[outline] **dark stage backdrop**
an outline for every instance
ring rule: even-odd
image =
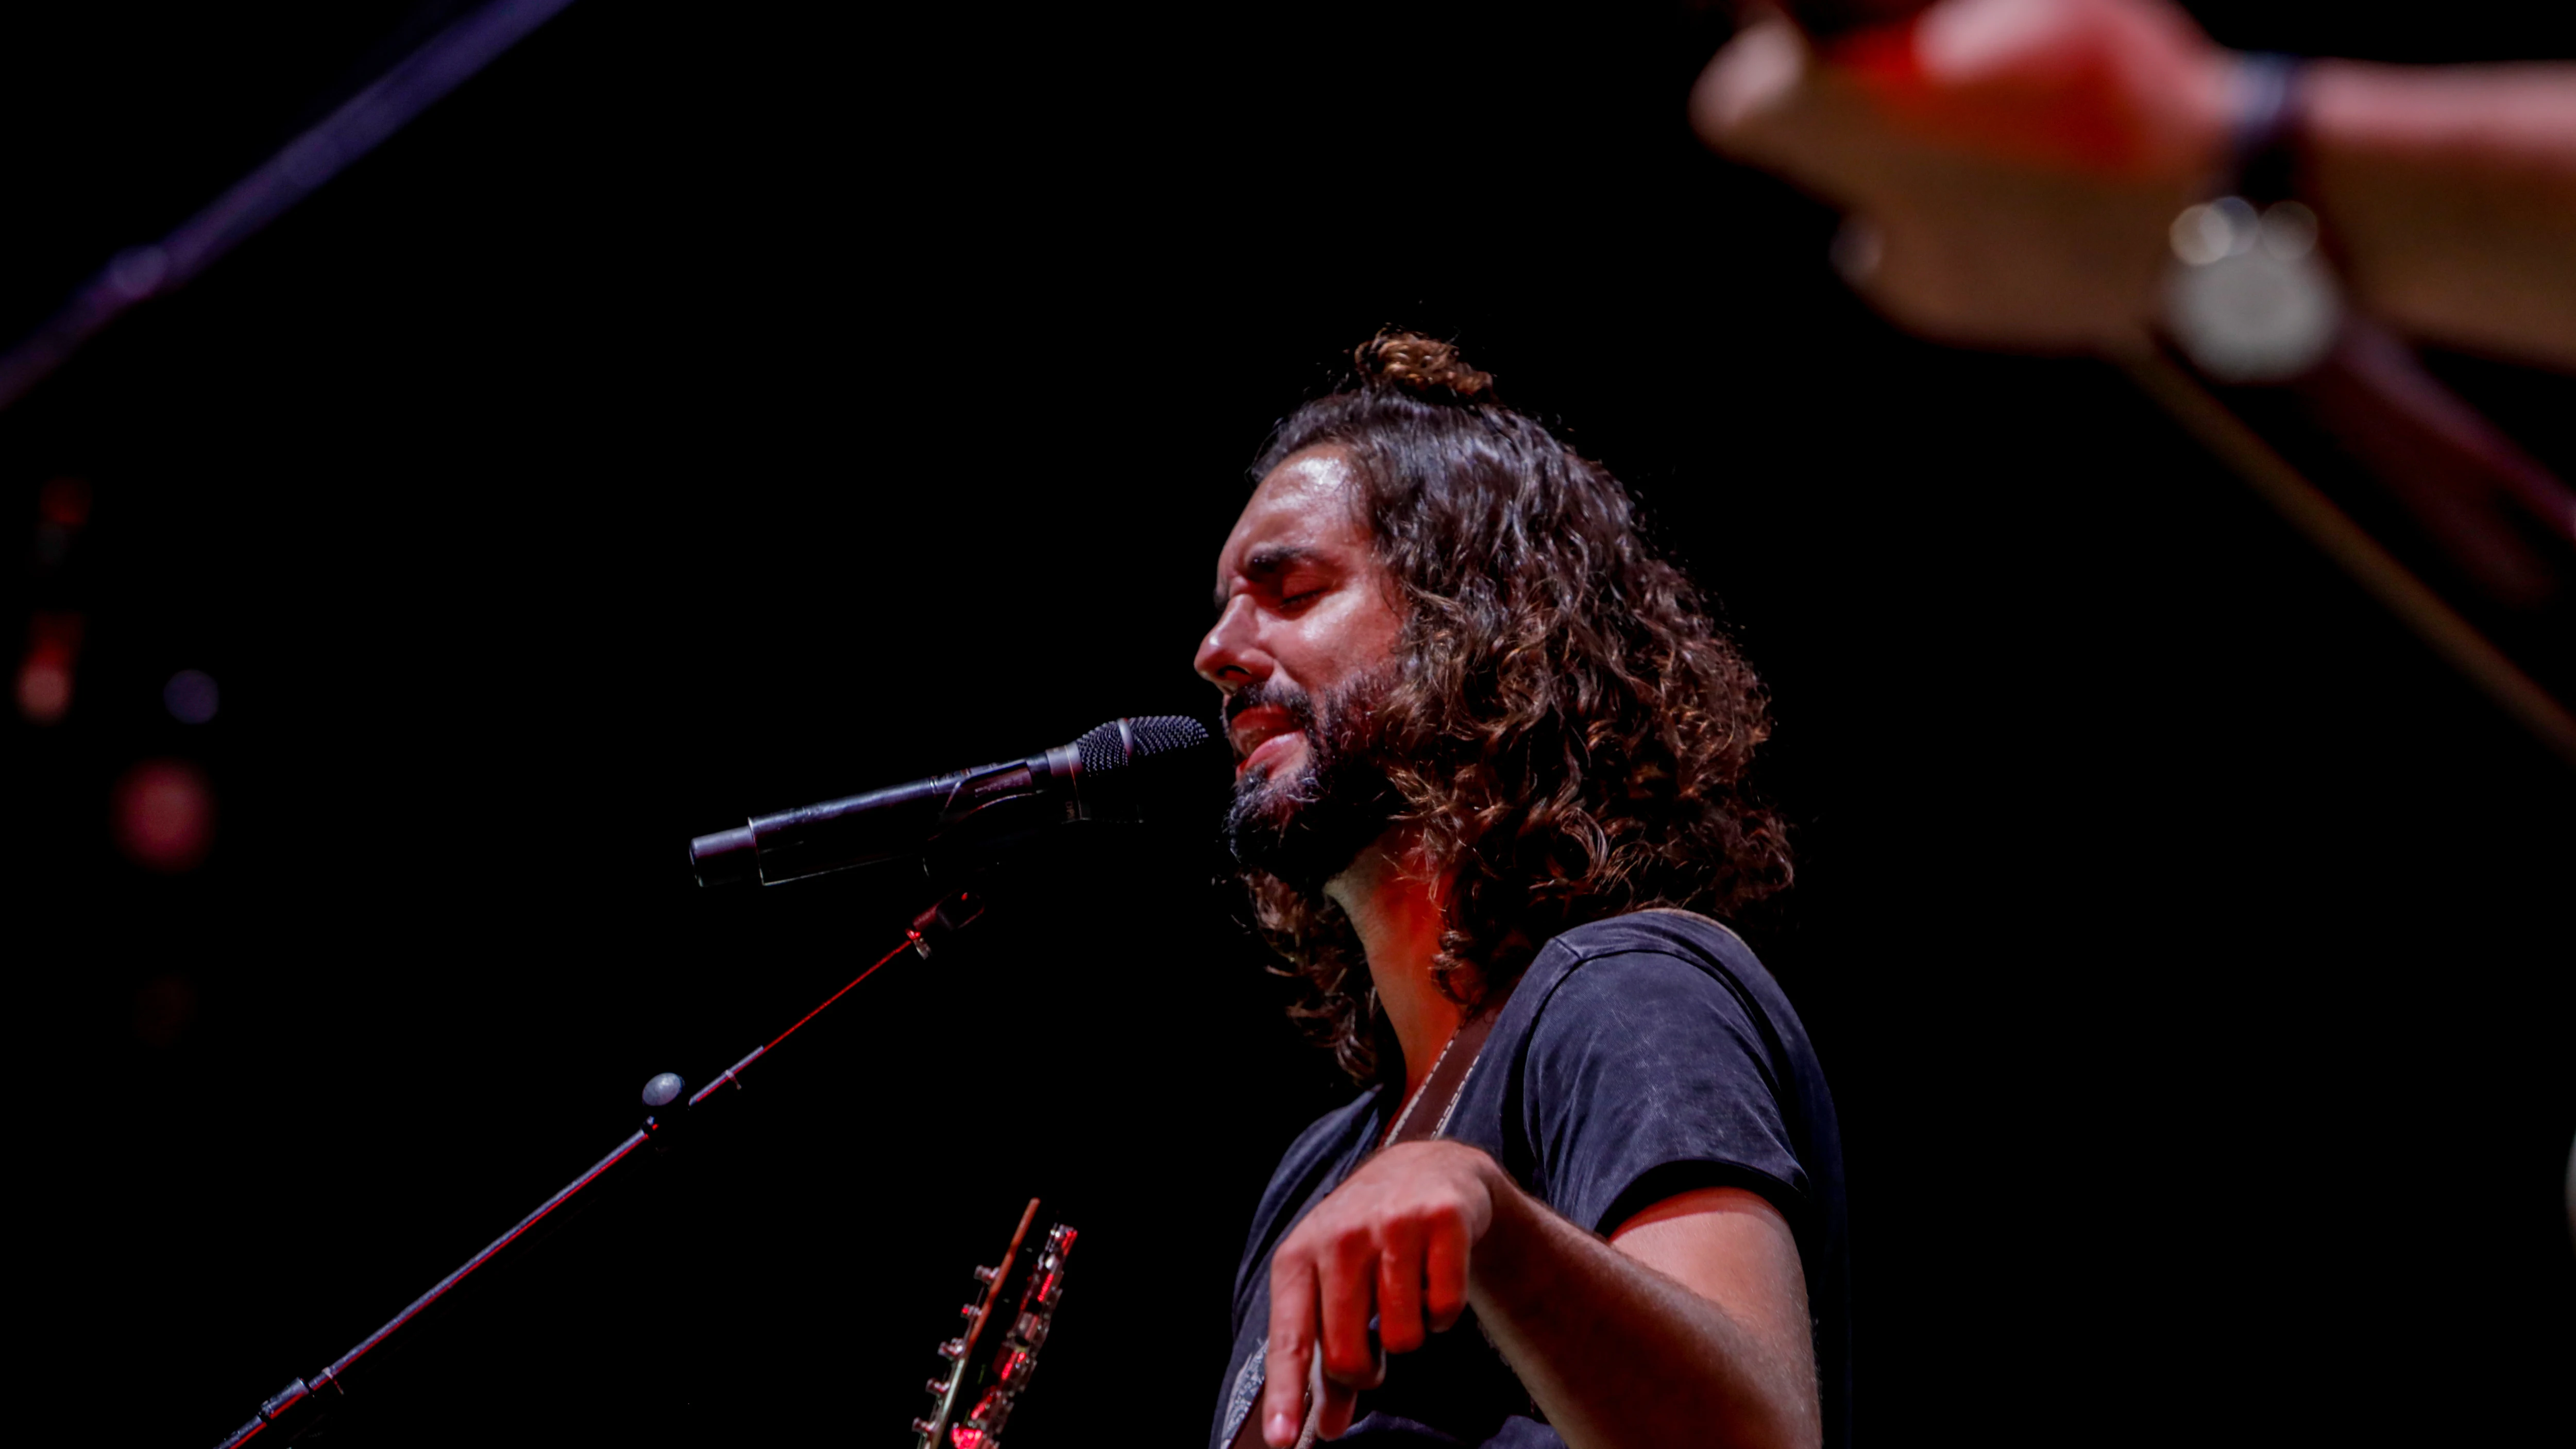
[[[1830,279],[1823,210],[1695,150],[1680,121],[1688,28],[1653,4],[1507,15],[1483,6],[890,11],[582,4],[187,293],[135,316],[0,422],[0,479],[22,616],[83,620],[72,699],[58,722],[5,724],[19,1408],[79,1421],[56,1442],[210,1445],[291,1376],[314,1371],[630,1130],[647,1075],[715,1071],[836,986],[917,904],[901,869],[722,897],[690,884],[683,842],[757,811],[1040,748],[1116,714],[1207,708],[1189,665],[1219,544],[1265,431],[1382,323],[1454,334],[1512,398],[1628,477],[1777,689],[1764,787],[1797,824],[1799,886],[1746,928],[1807,1016],[1848,1136],[1864,1440],[2563,1438],[2576,1345],[2576,1265],[2559,1199],[2576,1104],[2566,923],[2576,783],[2102,366],[1943,352],[1892,335]],[[1279,1148],[1345,1088],[1290,1032],[1197,823],[1058,842],[950,955],[891,967],[756,1078],[731,1120],[365,1375],[328,1443],[898,1443],[977,1263],[1035,1193],[1085,1229],[1065,1312],[1011,1443],[1196,1442],[1212,1408],[1242,1227]],[[110,252],[169,226],[395,53],[408,6],[99,7],[7,28],[10,231],[0,322],[17,335]],[[2551,53],[2508,6],[2452,8],[2431,37],[2324,7],[2203,12],[2227,41],[2422,59]],[[212,848],[191,871],[133,864],[110,823],[118,780],[153,759],[200,769],[215,802]],[[2571,382],[2444,360],[2565,468]],[[214,717],[180,724],[163,688],[183,668],[216,681]]]

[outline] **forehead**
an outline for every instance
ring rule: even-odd
[[[1325,555],[1344,561],[1367,557],[1367,536],[1358,516],[1355,476],[1341,451],[1322,447],[1293,455],[1262,479],[1228,537],[1218,559],[1219,593],[1224,594],[1228,580],[1258,572],[1281,555]]]

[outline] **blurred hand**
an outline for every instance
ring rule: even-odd
[[[1850,214],[1835,259],[1850,284],[1901,325],[1941,341],[2047,351],[2116,350],[2139,343],[2155,319],[2171,219],[2216,180],[2226,157],[2237,64],[2167,0],[1941,0],[1911,23],[1848,36],[1819,56],[1787,21],[1770,17],[1747,26],[1708,66],[1691,99],[1694,128],[1717,150],[1781,174]]]
[[[1266,1441],[1283,1449],[1297,1438],[1312,1355],[1319,1342],[1324,1356],[1320,1437],[1337,1438],[1351,1422],[1356,1392],[1382,1382],[1385,1366],[1377,1350],[1406,1354],[1455,1323],[1468,1305],[1469,1254],[1493,1223],[1496,1192],[1516,1190],[1484,1152],[1444,1140],[1392,1146],[1370,1160],[1314,1208],[1274,1253],[1271,1270],[1271,1313],[1262,1419]],[[1378,1318],[1378,1345],[1370,1342],[1370,1317]]]

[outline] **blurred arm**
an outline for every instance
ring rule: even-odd
[[[2154,324],[2170,219],[2221,177],[2237,103],[2237,60],[2165,0],[1941,0],[1908,28],[1859,37],[1823,64],[1784,20],[1752,23],[1713,61],[1693,96],[1694,126],[1717,149],[1780,173],[1854,215],[1841,259],[1852,284],[1903,325],[1941,340],[2046,351],[2132,347]],[[2323,60],[2307,71],[2302,192],[2322,216],[2361,305],[2425,339],[2576,368],[2576,65],[2405,68]]]
[[[2413,68],[2327,60],[2312,67],[2308,82],[2309,168],[2317,206],[2344,252],[2349,281],[2367,309],[2429,340],[2576,368],[2576,64]]]

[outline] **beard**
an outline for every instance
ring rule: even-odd
[[[1242,690],[1227,702],[1226,719],[1257,705],[1277,705],[1288,713],[1307,743],[1303,762],[1287,776],[1269,770],[1239,774],[1225,824],[1226,841],[1243,872],[1269,874],[1310,899],[1320,899],[1324,883],[1347,868],[1360,852],[1384,833],[1398,809],[1395,792],[1373,756],[1380,711],[1392,680],[1388,675],[1370,672],[1318,697],[1269,681]]]

